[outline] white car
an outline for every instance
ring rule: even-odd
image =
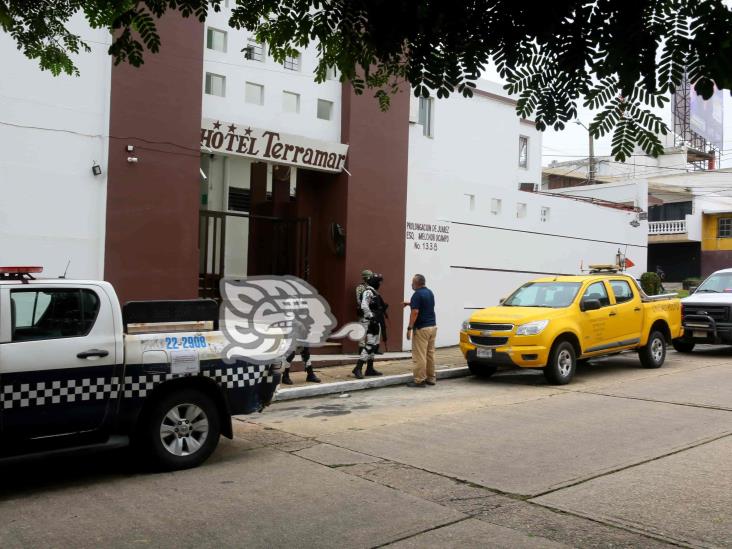
[[[727,344],[732,345],[732,269],[724,269],[714,273],[701,283],[694,293],[682,300],[682,320],[684,328],[684,336],[673,342],[674,348],[680,352],[691,352],[696,344]]]

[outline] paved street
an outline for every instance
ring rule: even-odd
[[[0,547],[142,547],[281,547],[591,547],[732,546],[732,350],[707,348],[688,356],[671,352],[661,370],[642,370],[633,354],[612,358],[581,367],[573,384],[560,388],[547,386],[540,372],[507,372],[487,382],[470,377],[445,381],[427,390],[396,387],[277,403],[261,415],[239,418],[234,441],[224,440],[211,460],[199,469],[169,474],[142,473],[129,466],[125,451],[0,468],[3,480],[0,495]]]

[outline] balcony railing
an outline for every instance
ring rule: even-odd
[[[661,221],[649,222],[649,235],[657,235],[682,234],[687,233],[687,225],[686,220],[673,220],[671,221]]]

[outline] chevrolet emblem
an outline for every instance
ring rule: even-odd
[[[487,337],[492,335],[492,332],[490,331],[485,330],[480,332],[482,336],[487,336]]]

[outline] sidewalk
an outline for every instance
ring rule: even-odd
[[[413,379],[412,374],[412,359],[388,360],[375,364],[376,369],[385,375],[368,377],[358,381],[351,373],[356,361],[355,356],[353,361],[349,365],[333,366],[320,369],[315,364],[315,370],[322,381],[321,383],[305,383],[305,372],[290,373],[294,385],[284,385],[280,384],[274,397],[274,401],[279,401],[313,397],[328,394],[348,393],[360,390],[405,384]],[[436,349],[435,358],[437,379],[443,379],[470,375],[459,347]]]
[[[315,372],[322,379],[322,383],[330,383],[344,381],[355,380],[352,371],[358,359],[357,355],[315,355],[311,357]],[[410,352],[403,353],[387,353],[376,356],[375,368],[385,375],[393,375],[411,373],[413,365]],[[436,369],[441,369],[459,367],[464,367],[466,364],[458,346],[442,348],[436,349],[435,355]],[[305,371],[298,372],[291,372],[292,386],[281,386],[282,388],[295,387],[314,384],[305,382]],[[346,362],[344,365],[321,367],[325,366],[327,362],[334,359]]]

